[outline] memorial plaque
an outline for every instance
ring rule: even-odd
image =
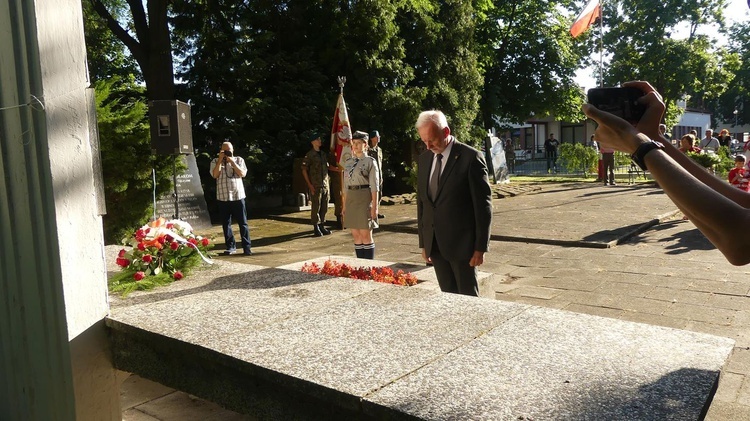
[[[211,222],[206,203],[195,156],[191,154],[189,155],[181,155],[177,158],[182,160],[187,165],[187,169],[185,173],[177,175],[177,198],[178,196],[177,209],[180,219],[186,221],[191,224],[194,229],[203,229],[211,227]],[[175,218],[175,211],[174,190],[164,194],[156,203],[156,216],[171,219]]]

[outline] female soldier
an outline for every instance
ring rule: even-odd
[[[372,230],[377,227],[378,203],[378,194],[380,183],[380,176],[378,166],[372,157],[367,156],[367,143],[368,133],[358,131],[353,134],[351,144],[352,156],[344,162],[344,185],[342,190],[343,200],[342,215],[344,219],[344,227],[351,229],[353,237],[356,255],[359,258],[374,259],[375,247],[372,235]]]

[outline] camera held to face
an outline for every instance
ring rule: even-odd
[[[233,152],[230,150],[224,150],[223,152],[225,157],[228,158],[233,156]]]

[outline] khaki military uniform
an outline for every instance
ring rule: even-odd
[[[314,188],[310,193],[311,205],[311,222],[315,225],[324,223],[329,201],[329,186],[328,163],[328,156],[323,150],[317,151],[312,149],[304,157],[302,163],[302,171],[307,172],[310,181]]]

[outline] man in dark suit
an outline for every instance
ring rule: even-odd
[[[433,264],[441,291],[478,296],[477,267],[482,264],[489,245],[492,210],[491,192],[484,155],[472,147],[458,142],[451,134],[445,115],[441,111],[432,110],[421,113],[415,125],[428,150],[418,157],[418,192],[417,196],[419,245],[426,262]]]

